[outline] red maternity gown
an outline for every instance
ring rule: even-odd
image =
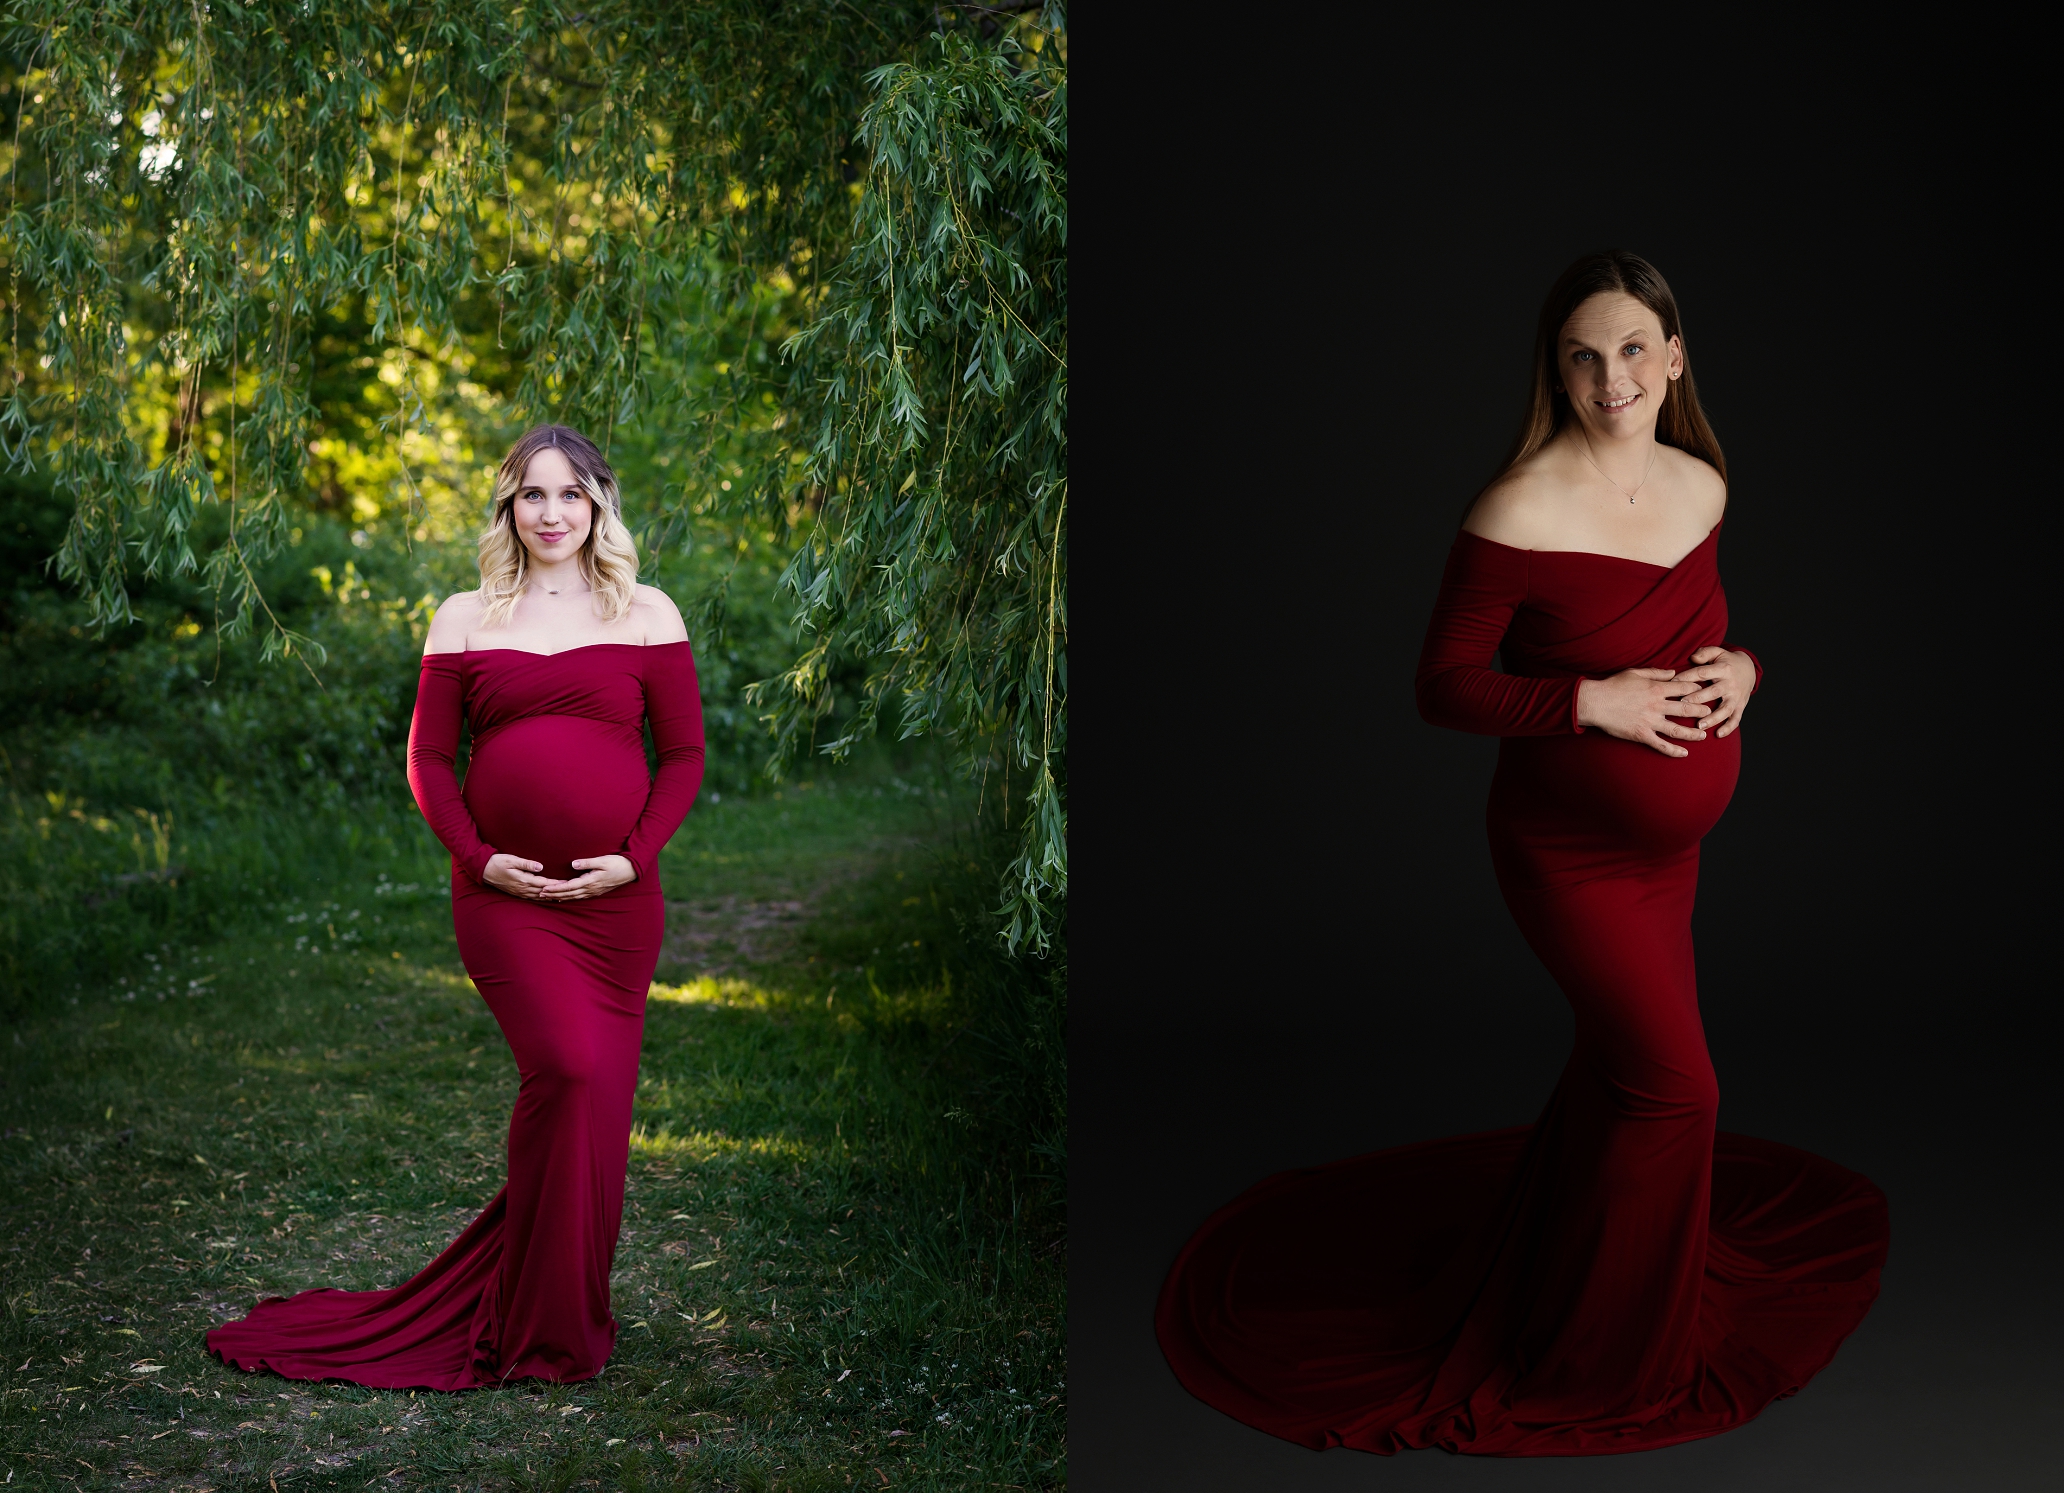
[[[1737,778],[1741,735],[1710,736],[1679,759],[1575,725],[1577,681],[1642,666],[1685,669],[1695,649],[1727,638],[1715,531],[1673,568],[1585,552],[1520,551],[1464,532],[1454,544],[1418,671],[1418,698],[1429,722],[1503,737],[1487,814],[1494,865],[1507,906],[1575,1010],[1576,1044],[1558,1085],[1535,1125],[1408,1146],[1268,1178],[1209,1218],[1178,1255],[1158,1302],[1157,1335],[1176,1376],[1198,1398],[1252,1426],[1313,1448],[1342,1445],[1385,1454],[1416,1447],[1501,1456],[1589,1455],[1653,1448],[1718,1433],[1748,1420],[1821,1370],[1874,1301],[1889,1238],[1885,1198],[1868,1180],[1809,1153],[1715,1129],[1717,1089],[1698,1012],[1691,931],[1700,842],[1726,808]]]
[[[452,907],[460,952],[471,978],[508,1039],[521,1078],[508,1138],[508,1182],[480,1216],[424,1271],[392,1290],[313,1290],[260,1303],[249,1316],[208,1333],[207,1345],[227,1363],[308,1380],[337,1378],[376,1388],[460,1389],[529,1377],[564,1382],[593,1377],[614,1346],[609,1280],[619,1229],[644,1009],[662,938],[664,911],[656,859],[693,802],[704,768],[701,709],[690,645],[595,644],[547,656],[509,649],[426,655],[409,746],[409,780],[425,817],[453,857]],[[481,871],[498,850],[544,862],[546,876],[569,878],[572,859],[620,852],[637,867],[637,880],[593,899],[555,904],[518,899],[482,883]],[[463,795],[453,776],[462,712],[473,727]],[[649,718],[660,766],[648,772],[642,724]]]

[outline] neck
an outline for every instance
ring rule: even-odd
[[[1628,436],[1613,438],[1591,430],[1580,423],[1574,423],[1570,431],[1571,439],[1578,449],[1607,479],[1625,490],[1634,489],[1646,479],[1656,458],[1658,446],[1652,426]]]
[[[576,565],[564,562],[548,567],[532,564],[525,591],[543,591],[549,593],[580,593],[589,590]]]

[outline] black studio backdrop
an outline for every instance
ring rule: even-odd
[[[1699,86],[1593,60],[1571,71],[1364,36],[1331,61],[1308,31],[1239,57],[1243,104],[1203,106],[1195,70],[1138,66],[1088,119],[1078,172],[1076,478],[1083,486],[1073,553],[1071,1475],[1078,1489],[1524,1488],[2020,1489],[2058,1477],[2054,1163],[2053,979],[2038,947],[2054,891],[2049,705],[2057,499],[2049,348],[2060,263],[2034,240],[2037,203],[2011,154],[2021,127],[1995,109],[1960,110],[1921,54],[1894,68],[1803,56]],[[1729,1437],[1643,1456],[1495,1467],[1434,1452],[1392,1459],[1304,1452],[1242,1428],[1187,1398],[1152,1342],[1153,1292],[1183,1238],[1213,1209],[1273,1170],[1533,1118],[1567,1055],[1567,1008],[1512,927],[1493,885],[1481,821],[1496,743],[1429,728],[1415,715],[1411,674],[1448,545],[1518,422],[1538,299],[1570,258],[1609,245],[1649,256],[1676,290],[1700,390],[1732,469],[1721,562],[1735,626],[1769,671],[1746,719],[1740,789],[1705,850],[1697,924],[1702,1006],[1723,1092],[1722,1126],[1809,1148],[1872,1176],[1892,1198],[1893,1254],[1874,1315],[1814,1385]]]

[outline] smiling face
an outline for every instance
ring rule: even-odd
[[[1557,361],[1559,384],[1586,434],[1595,440],[1616,441],[1652,434],[1671,382],[1684,367],[1681,338],[1663,338],[1659,316],[1634,296],[1615,292],[1595,295],[1582,302],[1564,325]]]
[[[530,460],[512,502],[511,517],[517,533],[533,563],[549,567],[572,560],[585,544],[593,524],[593,503],[577,479],[572,465],[562,453],[549,447],[538,451]]]

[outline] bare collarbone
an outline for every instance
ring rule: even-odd
[[[456,593],[447,599],[434,618],[424,652],[431,654],[451,652],[516,651],[545,657],[594,646],[657,646],[688,640],[685,625],[673,600],[655,586],[637,585],[630,608],[623,616],[607,624],[598,618],[515,620],[493,629],[479,629],[480,604],[478,591]]]
[[[1720,522],[1726,507],[1726,486],[1716,470],[1703,460],[1668,446],[1658,446],[1656,468],[1631,502],[1617,502],[1604,479],[1558,441],[1499,479],[1479,497],[1462,524],[1464,531],[1509,548],[1541,552],[1582,552],[1672,568],[1698,547]]]

